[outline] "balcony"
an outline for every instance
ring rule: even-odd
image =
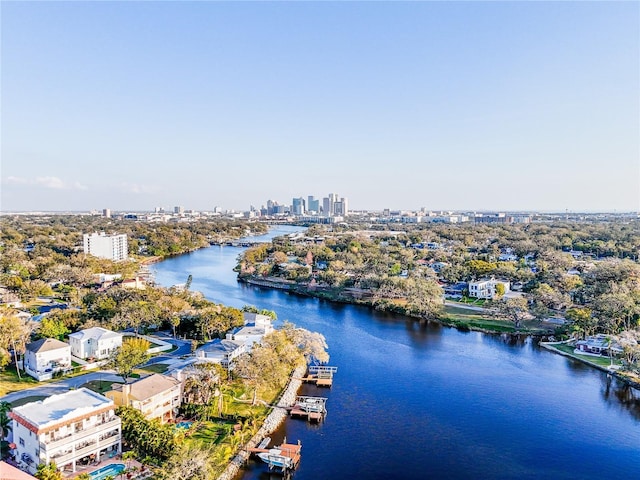
[[[93,435],[104,430],[111,429],[121,424],[120,417],[114,416],[106,421],[88,428],[79,431],[55,440],[46,442],[40,442],[40,449],[45,451],[53,449],[60,446],[72,443],[76,443],[77,441],[89,436]]]

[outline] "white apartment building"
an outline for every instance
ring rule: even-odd
[[[24,367],[26,372],[39,381],[51,379],[55,373],[68,370],[72,367],[71,358],[71,349],[69,344],[60,341],[56,339],[46,338],[29,343],[26,347],[24,358]]]
[[[12,431],[18,459],[31,473],[35,472],[39,464],[54,461],[64,471],[75,472],[78,466],[100,459],[102,456],[121,452],[121,420],[115,413],[115,405],[110,399],[85,388],[81,388],[61,394],[51,396],[43,400],[14,408],[9,415],[12,419]]]
[[[105,359],[109,357],[113,351],[122,346],[123,335],[100,327],[93,327],[69,335],[69,339],[72,355],[84,360],[91,358],[98,360]]]
[[[484,299],[493,299],[496,295],[496,286],[501,283],[505,289],[505,293],[510,291],[510,282],[505,280],[487,279],[469,282],[469,296],[473,298]]]
[[[164,422],[172,420],[177,412],[182,402],[182,382],[174,378],[159,374],[153,374],[130,384],[114,385],[114,389],[104,394],[118,406],[130,406],[142,412],[147,419],[157,418]]]
[[[97,233],[83,234],[83,239],[84,253],[92,255],[97,257],[109,259],[115,261],[126,260],[128,257],[128,249],[127,234],[106,235],[104,232]]]

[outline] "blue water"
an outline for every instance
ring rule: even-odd
[[[332,364],[339,367],[332,390],[318,390],[313,386],[305,386],[305,392],[328,397],[326,422],[312,426],[301,420],[288,420],[272,438],[277,444],[285,434],[289,442],[302,441],[303,455],[295,480],[342,478],[383,479],[411,479],[434,478],[567,479],[640,478],[640,393],[582,364],[540,349],[529,339],[514,339],[504,336],[459,331],[432,324],[426,324],[356,306],[338,304],[237,283],[235,273],[231,271],[242,248],[213,247],[155,264],[157,282],[164,285],[183,283],[189,274],[193,275],[192,289],[201,291],[212,300],[239,307],[247,303],[276,311],[280,318],[326,335]],[[242,479],[270,478],[263,463],[250,461]]]
[[[111,464],[101,468],[95,471],[90,474],[92,480],[103,480],[110,476],[114,477],[116,476],[125,469],[125,464]]]
[[[183,421],[176,424],[175,425],[176,428],[181,429],[187,430],[192,426],[193,422],[189,421]]]

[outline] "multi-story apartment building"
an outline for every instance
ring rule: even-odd
[[[72,355],[81,359],[93,358],[97,360],[108,358],[112,354],[115,349],[119,348],[122,344],[123,335],[100,327],[93,327],[69,335],[69,339]]]
[[[106,235],[104,232],[97,233],[83,234],[83,241],[84,253],[92,255],[97,257],[109,259],[115,261],[126,260],[128,257],[128,249],[127,234]]]
[[[112,400],[85,388],[81,388],[61,394],[51,396],[43,400],[14,408],[11,413],[13,438],[16,446],[17,458],[31,473],[35,472],[39,464],[55,461],[59,468],[65,471],[75,472],[78,466],[87,464],[104,456],[121,452],[121,420],[115,413],[115,406]]]
[[[176,413],[182,402],[182,383],[174,378],[159,374],[154,374],[130,384],[118,385],[112,390],[104,394],[117,405],[130,406],[142,412],[147,419],[158,418],[162,421],[169,421],[174,418]]]

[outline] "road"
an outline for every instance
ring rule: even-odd
[[[3,397],[0,397],[0,401],[12,402],[16,400],[30,396],[48,396],[65,392],[72,388],[77,388],[86,383],[95,380],[109,381],[122,383],[122,377],[116,375],[113,370],[101,370],[70,378],[60,380],[52,383],[48,383],[28,389],[8,394]],[[148,361],[145,365],[149,365],[161,363],[168,363],[178,360],[182,357],[191,353],[191,342],[182,340],[174,339],[168,334],[160,332],[157,336],[161,339],[178,347],[177,349],[172,352],[155,356]]]
[[[8,394],[0,398],[0,401],[12,402],[19,399],[30,396],[48,396],[66,392],[73,388],[77,388],[86,383],[95,380],[118,382],[122,383],[122,377],[118,376],[110,369],[105,371],[99,371],[61,380],[53,383],[49,383],[28,389]]]

